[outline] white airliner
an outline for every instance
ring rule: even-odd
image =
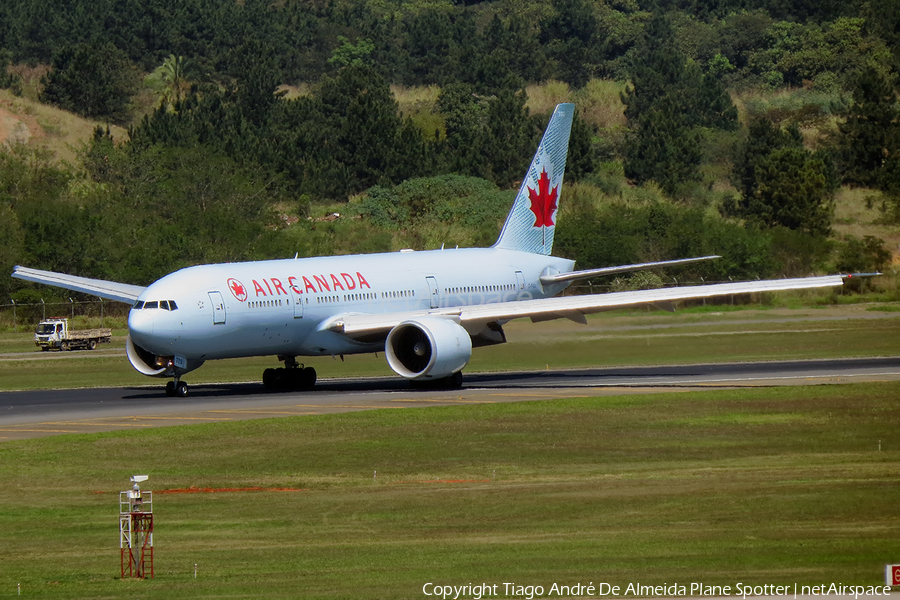
[[[316,370],[298,364],[297,357],[345,355],[383,351],[392,370],[417,384],[458,387],[473,347],[506,342],[503,325],[511,319],[528,317],[535,321],[564,318],[585,324],[586,314],[627,306],[651,304],[665,308],[677,300],[745,293],[843,285],[841,275],[672,288],[592,295],[554,297],[576,279],[715,258],[705,257],[573,272],[574,261],[550,256],[574,108],[571,104],[559,104],[552,117],[496,243],[490,248],[455,249],[262,261],[192,266],[168,275],[146,287],[85,278],[15,266],[13,277],[69,289],[132,304],[128,319],[127,357],[139,373],[168,379],[166,394],[185,397],[189,389],[181,377],[211,359],[276,355],[285,367],[265,370],[262,382],[271,389],[314,387]]]

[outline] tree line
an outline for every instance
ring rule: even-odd
[[[49,62],[41,99],[93,118],[128,124],[133,117],[131,101],[143,72],[155,70],[166,84],[158,105],[140,120],[130,122],[127,141],[118,143],[100,126],[74,169],[54,164],[46,156],[20,148],[0,155],[0,268],[16,263],[144,284],[178,267],[202,262],[394,249],[399,239],[412,248],[434,247],[437,243],[486,244],[493,238],[549,116],[528,111],[525,84],[559,77],[577,90],[597,76],[628,80],[621,98],[627,125],[622,136],[575,116],[566,180],[599,190],[609,205],[577,201],[565,206],[557,235],[559,253],[577,259],[581,268],[718,252],[725,260],[684,271],[693,276],[804,274],[815,269],[876,270],[888,260],[880,240],[830,240],[835,190],[842,184],[878,189],[886,218],[900,218],[900,112],[895,71],[898,12],[891,2],[740,1],[607,3],[590,1],[401,3],[392,9],[378,3],[304,0],[182,3],[68,0],[48,11],[30,0],[15,0],[0,6],[0,62]],[[813,152],[805,144],[795,121],[756,114],[742,125],[731,93],[746,86],[767,90],[793,85],[828,94],[841,126]],[[402,114],[390,85],[440,85],[430,129]],[[316,201],[348,201],[347,219],[332,224],[305,220]],[[735,190],[718,196],[709,193],[716,167]],[[288,97],[282,83],[309,82],[306,94]],[[613,200],[627,193],[649,198],[635,206]],[[16,89],[16,77],[7,71],[0,85]],[[300,217],[300,225],[285,228],[283,219]],[[7,293],[21,287],[6,279]]]

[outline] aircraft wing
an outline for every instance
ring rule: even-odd
[[[547,274],[540,277],[541,283],[545,285],[562,282],[628,272],[651,269],[659,267],[680,265],[721,258],[718,254],[710,256],[645,263],[618,266],[554,274]]]
[[[585,315],[618,308],[651,304],[664,306],[669,303],[679,300],[714,297],[745,293],[840,286],[844,283],[841,275],[828,276],[665,288],[649,290],[504,302],[456,307],[382,314],[349,314],[336,316],[320,325],[320,329],[326,329],[338,332],[355,339],[371,339],[382,334],[386,335],[393,327],[409,319],[425,317],[439,317],[451,319],[460,323],[471,335],[475,335],[489,323],[527,317],[537,321],[565,318],[582,323],[586,323]]]
[[[133,304],[140,294],[144,291],[145,287],[102,280],[81,277],[60,273],[33,269],[15,265],[12,277],[24,280],[90,294],[104,298],[129,304]]]

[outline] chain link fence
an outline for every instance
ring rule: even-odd
[[[0,328],[16,333],[28,332],[33,331],[37,323],[48,318],[57,317],[65,317],[77,322],[81,321],[96,323],[100,326],[113,326],[115,321],[126,319],[130,307],[123,303],[99,299],[93,300],[78,300],[70,299],[66,302],[57,301],[20,303],[11,300],[5,304],[0,304]]]

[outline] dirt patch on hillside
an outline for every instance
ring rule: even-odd
[[[44,137],[44,132],[33,117],[15,114],[0,103],[0,144],[8,148],[18,144],[28,144],[34,138],[39,139]]]

